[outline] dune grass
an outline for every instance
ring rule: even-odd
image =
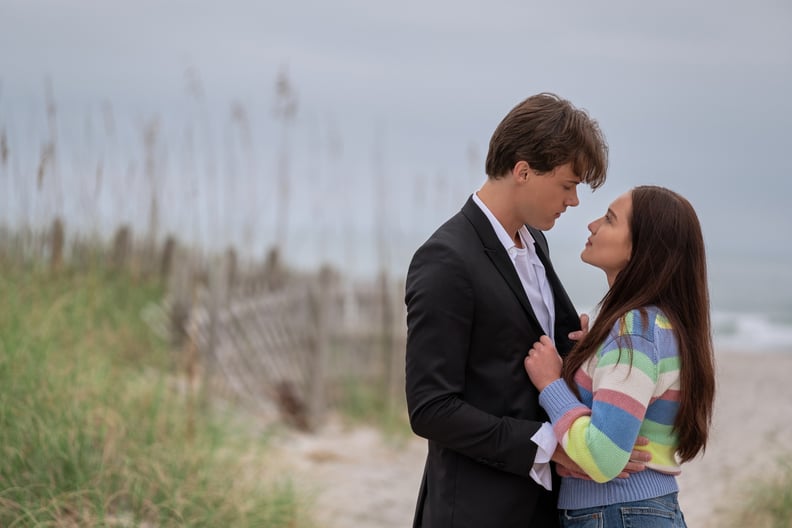
[[[55,273],[5,264],[0,269],[0,455],[0,527],[82,526],[308,527],[301,501],[288,480],[268,473],[260,455],[267,449],[264,441],[254,437],[198,405],[183,391],[177,391],[174,352],[142,321],[141,310],[162,298],[164,288],[154,280],[136,279],[124,273],[63,271]]]
[[[402,445],[414,436],[410,426],[405,404],[401,402],[389,401],[385,396],[381,388],[352,379],[342,384],[340,397],[337,405],[339,412],[346,422],[354,426],[359,425],[374,426],[381,432],[385,441],[392,445]]]
[[[792,453],[778,459],[778,472],[765,479],[749,483],[746,487],[746,501],[740,501],[739,509],[724,517],[724,526],[760,528],[792,528]]]

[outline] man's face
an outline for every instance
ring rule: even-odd
[[[571,162],[557,167],[553,171],[542,174],[537,174],[529,168],[526,175],[526,181],[520,188],[518,192],[519,207],[523,222],[535,228],[545,231],[550,229],[554,226],[555,222],[568,207],[574,207],[578,205],[577,187],[581,179],[572,171]]]

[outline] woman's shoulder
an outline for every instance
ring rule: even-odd
[[[636,336],[645,338],[652,341],[658,329],[659,330],[670,330],[672,327],[669,319],[661,309],[653,305],[632,309],[619,318],[614,325],[613,332],[615,336]]]
[[[669,321],[663,311],[653,305],[630,310],[618,319],[614,325],[609,338],[599,349],[597,355],[598,363],[607,364],[611,362],[636,364],[636,362],[643,366],[647,372],[656,368],[658,364],[664,357],[676,355],[676,345]],[[623,350],[631,350],[629,355],[622,355]]]

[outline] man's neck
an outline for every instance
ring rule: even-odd
[[[481,188],[476,194],[479,198],[487,207],[512,238],[518,247],[523,247],[518,231],[522,225],[512,212],[511,192],[507,187],[508,182],[501,180],[487,180]]]

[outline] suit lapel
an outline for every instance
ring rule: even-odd
[[[542,329],[531,306],[518,275],[508,254],[498,238],[488,218],[471,197],[463,207],[462,212],[471,223],[479,236],[484,250],[499,273],[508,285],[535,326]]]
[[[580,329],[578,315],[569,297],[555,271],[549,258],[547,243],[543,233],[531,227],[527,227],[534,238],[537,254],[545,269],[554,297],[555,311],[555,332],[557,349],[561,355],[565,355],[571,348],[574,343],[565,334],[572,329]]]
[[[529,226],[526,226],[536,242],[535,246],[537,254],[545,269],[547,277],[554,295],[554,299],[561,299],[568,301],[567,295],[561,284],[559,279],[554,270],[549,258],[547,245],[543,232]]]

